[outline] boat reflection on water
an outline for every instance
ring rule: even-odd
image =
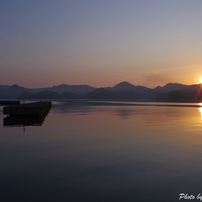
[[[6,127],[23,127],[23,132],[25,132],[25,127],[28,126],[42,126],[43,123],[45,119],[49,112],[47,112],[47,114],[42,117],[17,117],[15,118],[11,117],[7,117],[3,119],[3,126]]]
[[[38,104],[39,103],[35,103],[29,106],[32,106],[30,107],[25,105],[24,110],[22,114],[12,114],[7,117],[3,119],[3,123],[4,127],[9,127],[33,126],[42,126],[43,123],[51,108],[51,104],[49,102],[49,104],[45,109],[41,108],[40,111],[40,113],[26,113],[26,109],[27,111],[31,109],[32,110],[37,110],[37,108],[32,108],[33,106]],[[15,109],[13,110],[11,107],[11,112],[13,111],[17,110]]]
[[[45,118],[47,115],[44,117],[18,117],[14,118],[12,117],[8,117],[4,118],[3,122],[4,126],[11,126],[15,127],[26,126],[42,126],[43,122],[44,122]]]

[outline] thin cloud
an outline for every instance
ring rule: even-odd
[[[163,74],[156,72],[152,73],[151,73],[144,78],[144,82],[145,84],[143,85],[148,86],[154,88],[158,85],[164,85],[170,81],[171,80],[170,77],[167,76]]]

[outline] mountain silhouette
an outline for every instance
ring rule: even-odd
[[[28,89],[23,87],[17,86],[19,85],[14,84],[14,85],[6,87],[1,88],[0,91],[0,98],[7,98],[11,99],[12,98],[16,98],[22,93],[28,91]]]
[[[63,92],[61,95],[62,98],[65,99],[77,99],[81,98],[81,95],[78,95],[74,93],[70,92]]]
[[[180,89],[187,87],[187,85],[185,85],[177,83],[169,83],[167,84],[161,88],[161,91],[168,92],[169,92]]]
[[[10,87],[7,85],[0,85],[0,89],[4,89]]]
[[[18,98],[21,99],[62,99],[62,96],[58,93],[52,91],[46,90],[47,91],[35,92],[37,93],[26,92],[21,94]]]
[[[83,95],[87,93],[91,92],[97,88],[91,87],[93,86],[83,85],[72,85],[62,84],[58,86],[54,86],[50,88],[47,89],[58,93],[70,92],[78,95]]]
[[[100,88],[98,89],[97,89],[92,92],[88,93],[83,96],[82,97],[82,98],[87,99],[117,99],[117,97],[116,93],[115,93],[104,88]]]
[[[125,82],[122,82],[118,84],[111,88],[110,89],[110,90],[115,92],[116,91],[122,91],[127,90],[128,91],[132,90],[135,86],[128,82],[124,81]]]
[[[24,99],[143,99],[149,101],[186,101],[197,101],[197,102],[201,101],[201,84],[190,85],[186,85],[177,83],[169,83],[162,87],[158,86],[153,89],[138,85],[136,86],[128,82],[124,81],[119,83],[112,87],[100,88],[96,88],[91,86],[85,85],[74,85],[62,84],[58,86],[49,87],[45,88],[41,88],[31,89],[22,87],[16,84],[10,86],[4,85],[0,85],[0,99],[17,99],[15,98]]]
[[[82,98],[87,99],[145,99],[145,95],[143,94],[138,93],[131,91],[124,90],[122,91],[118,91],[114,92],[106,89],[105,88],[102,88],[98,89],[94,91],[83,96],[82,97]]]
[[[192,85],[180,86],[179,84],[177,90],[169,91],[166,90],[166,91],[167,92],[163,91],[158,94],[157,93],[156,99],[157,101],[161,101],[184,102],[202,102],[202,85],[200,84],[196,85]],[[173,90],[173,87],[172,88]]]

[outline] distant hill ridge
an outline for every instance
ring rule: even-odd
[[[200,101],[201,93],[200,89],[202,88],[200,84],[191,85],[187,85],[176,83],[169,83],[162,87],[158,86],[153,89],[143,86],[138,85],[136,86],[126,81],[123,82],[119,83],[112,87],[101,88],[97,88],[87,85],[73,85],[63,84],[56,86],[44,88],[38,88],[34,89],[22,87],[16,84],[10,86],[6,85],[0,85],[0,99],[17,99],[15,98],[24,99],[143,99],[147,100],[168,101]]]

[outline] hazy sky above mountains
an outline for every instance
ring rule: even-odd
[[[169,82],[176,82],[186,84],[198,83],[202,73],[202,0],[156,0],[0,0],[0,84],[4,84],[11,85],[15,83],[25,87],[43,87],[57,85],[64,83],[69,84],[86,84],[97,87],[101,87],[112,86],[122,81],[127,81],[135,85],[144,85],[150,87],[154,87],[158,85],[164,85]]]

